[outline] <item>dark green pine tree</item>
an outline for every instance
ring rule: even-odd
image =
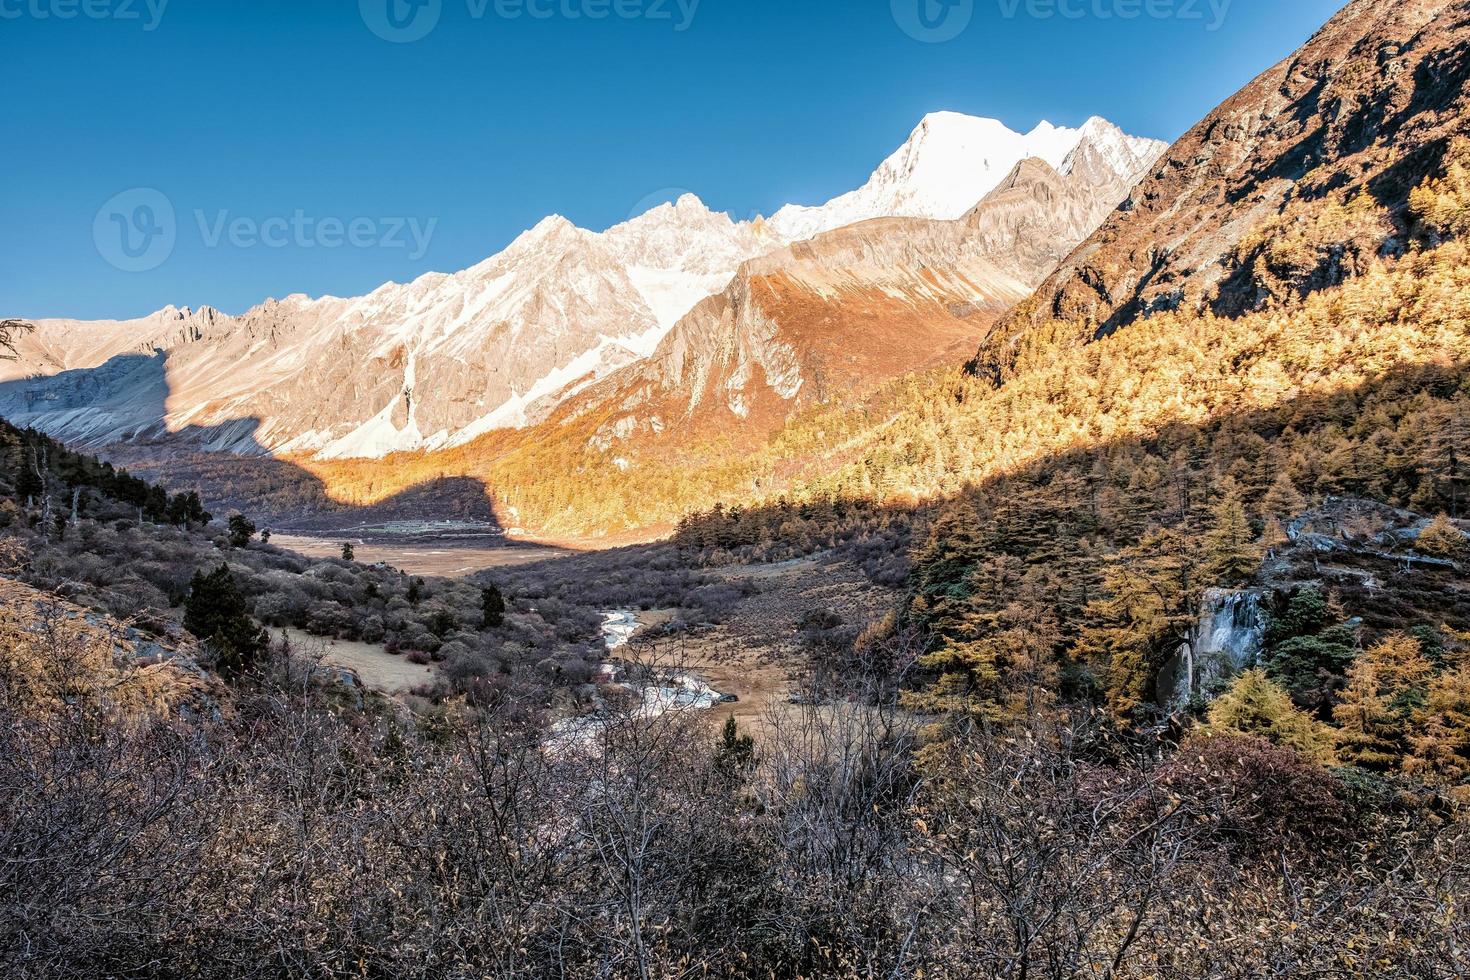
[[[256,526],[244,515],[237,514],[229,518],[228,525],[228,532],[231,545],[236,548],[245,548],[253,537],[256,531]]]
[[[33,454],[29,451],[22,451],[19,468],[16,478],[16,495],[19,502],[24,504],[37,498],[44,492],[44,484],[36,466]]]
[[[482,589],[482,603],[483,629],[496,629],[503,625],[506,606],[503,595],[498,587],[494,584]]]
[[[715,760],[718,770],[732,780],[739,780],[751,770],[755,763],[755,744],[752,736],[741,733],[734,717],[730,717],[726,721],[715,749]]]
[[[168,506],[168,519],[171,524],[187,526],[207,524],[212,516],[203,508],[202,501],[196,490],[177,494],[170,499]]]
[[[1358,654],[1356,627],[1340,621],[1327,597],[1315,586],[1305,586],[1290,597],[1285,610],[1270,617],[1266,638],[1267,651],[1263,659],[1269,678],[1284,687],[1299,706],[1315,711],[1322,710],[1330,703],[1335,691],[1346,685],[1345,678]]]
[[[160,486],[147,486],[144,508],[148,518],[155,523],[166,521],[168,517],[169,501],[167,492]]]
[[[207,574],[197,570],[191,581],[189,594],[185,602],[185,628],[202,641],[214,658],[216,668],[221,675],[233,678],[248,674],[258,667],[267,650],[267,636],[250,616],[248,604],[227,567],[222,564],[218,569]]]

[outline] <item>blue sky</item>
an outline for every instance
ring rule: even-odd
[[[685,188],[741,218],[788,203],[818,203],[859,185],[926,112],[944,109],[996,117],[1023,131],[1041,119],[1072,126],[1097,113],[1138,134],[1172,140],[1260,71],[1291,52],[1341,5],[1335,0],[313,0],[0,0],[0,47],[7,83],[0,124],[7,146],[0,192],[0,316],[137,316],[167,304],[216,306],[237,313],[266,297],[294,293],[353,295],[433,270],[456,271],[486,258],[550,212],[600,230],[667,188]],[[174,210],[173,236],[159,236],[165,206]],[[116,252],[124,230],[140,255]]]

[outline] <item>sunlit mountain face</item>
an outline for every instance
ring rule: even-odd
[[[547,218],[494,257],[454,275],[431,274],[406,285],[388,284],[364,297],[270,300],[238,317],[168,308],[142,320],[100,323],[42,321],[6,374],[21,383],[0,396],[9,415],[58,435],[93,446],[165,438],[188,448],[334,459],[363,458],[454,448],[486,433],[531,425],[587,385],[652,355],[683,317],[728,286],[742,265],[832,228],[885,216],[959,220],[1030,155],[1045,160],[1100,210],[1113,207],[1164,146],[1130,137],[1099,118],[1074,131],[1043,124],[1024,137],[993,121],[944,112],[926,118],[864,188],[819,208],[785,208],[771,220],[734,221],[687,194],[598,234],[577,228],[561,217]],[[977,300],[990,311],[1008,306],[1035,284],[1036,268],[1009,270],[1000,258],[993,288],[961,288],[956,303]],[[1070,224],[1071,244],[1089,230]]]

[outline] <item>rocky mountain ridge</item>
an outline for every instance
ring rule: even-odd
[[[1129,136],[1101,117],[1092,117],[1080,129],[1057,127],[1044,120],[1028,134],[1015,133],[998,120],[972,117],[949,111],[927,115],[903,146],[880,165],[867,184],[818,207],[785,206],[772,217],[769,225],[782,236],[795,241],[876,217],[906,217],[954,220],[961,218],[1004,179],[1023,159],[1040,158],[1064,176],[1070,176],[1083,158],[1090,156],[1113,174],[1140,174],[1165,148],[1165,143]]]
[[[790,247],[807,226],[790,217],[737,223],[687,194],[598,235],[553,216],[522,235],[503,252],[457,274],[434,273],[355,298],[291,296],[266,302],[234,318],[210,309],[167,309],[137,320],[116,322],[44,321],[19,345],[19,359],[0,365],[0,414],[94,448],[121,442],[179,444],[212,451],[351,459],[455,448],[490,432],[532,425],[589,385],[653,355],[683,316],[727,287],[743,263]],[[1112,208],[1120,181],[1132,184],[1154,143],[1131,138],[1098,119],[1075,131],[1044,125],[1023,138],[996,122],[942,113],[928,118],[861,192],[824,210],[813,226],[916,212],[943,218],[977,188],[960,215],[1004,177],[993,169],[1033,144]],[[997,310],[1021,298],[1023,287],[995,269],[989,291],[964,290],[949,299]],[[954,187],[941,177],[957,172],[974,172]],[[1016,243],[1045,253],[1050,242]]]
[[[960,219],[953,221],[907,218],[874,219],[822,234],[745,263],[727,289],[699,305],[672,330],[650,357],[617,372],[566,403],[565,416],[606,415],[592,440],[594,446],[628,452],[638,443],[678,442],[680,436],[756,440],[799,409],[858,396],[887,380],[932,365],[957,362],[972,339],[978,339],[996,318],[1019,301],[1127,195],[1138,173],[1099,178],[1089,158],[1064,177],[1041,159],[1030,158],[1018,162],[1000,184]]]
[[[996,380],[1004,376],[1034,331],[1055,320],[1072,325],[1078,342],[1085,342],[1162,311],[1206,312],[1230,317],[1287,303],[1342,282],[1379,255],[1402,253],[1412,232],[1406,212],[1409,192],[1424,174],[1434,172],[1454,139],[1467,134],[1465,84],[1470,75],[1470,11],[1463,3],[1429,0],[1390,4],[1377,0],[1353,0],[1295,54],[1272,67],[1211,113],[1170,148],[1134,193],[1130,205],[1109,217],[1028,300],[1002,321],[982,348],[975,367]]]

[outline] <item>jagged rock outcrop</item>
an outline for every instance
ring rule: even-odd
[[[1421,515],[1364,498],[1330,497],[1283,523],[1284,540],[1271,549],[1253,588],[1207,590],[1200,599],[1200,614],[1188,640],[1160,669],[1156,682],[1157,703],[1172,712],[1186,707],[1191,701],[1214,699],[1240,671],[1258,666],[1265,649],[1270,615],[1282,611],[1293,592],[1307,586],[1342,598],[1346,605],[1366,617],[1349,622],[1354,629],[1366,625],[1379,634],[1417,625],[1431,608],[1436,616],[1462,608],[1461,567],[1458,562],[1417,551],[1418,538],[1431,521]]]
[[[132,625],[82,607],[8,577],[0,576],[0,661],[13,691],[24,695],[30,707],[41,711],[84,695],[126,712],[218,717],[223,683],[200,665],[194,642],[175,627],[168,635],[148,635]]]
[[[1338,284],[1380,253],[1403,249],[1409,231],[1404,213],[1409,190],[1436,171],[1452,136],[1466,132],[1470,70],[1470,9],[1455,0],[1353,0],[1298,52],[1267,71],[1213,112],[1170,148],[1124,205],[1027,300],[999,324],[979,352],[975,369],[998,380],[1007,372],[1032,327],[1055,319],[1077,325],[1076,342],[1085,342],[1161,311],[1177,309],[1232,317]]]

